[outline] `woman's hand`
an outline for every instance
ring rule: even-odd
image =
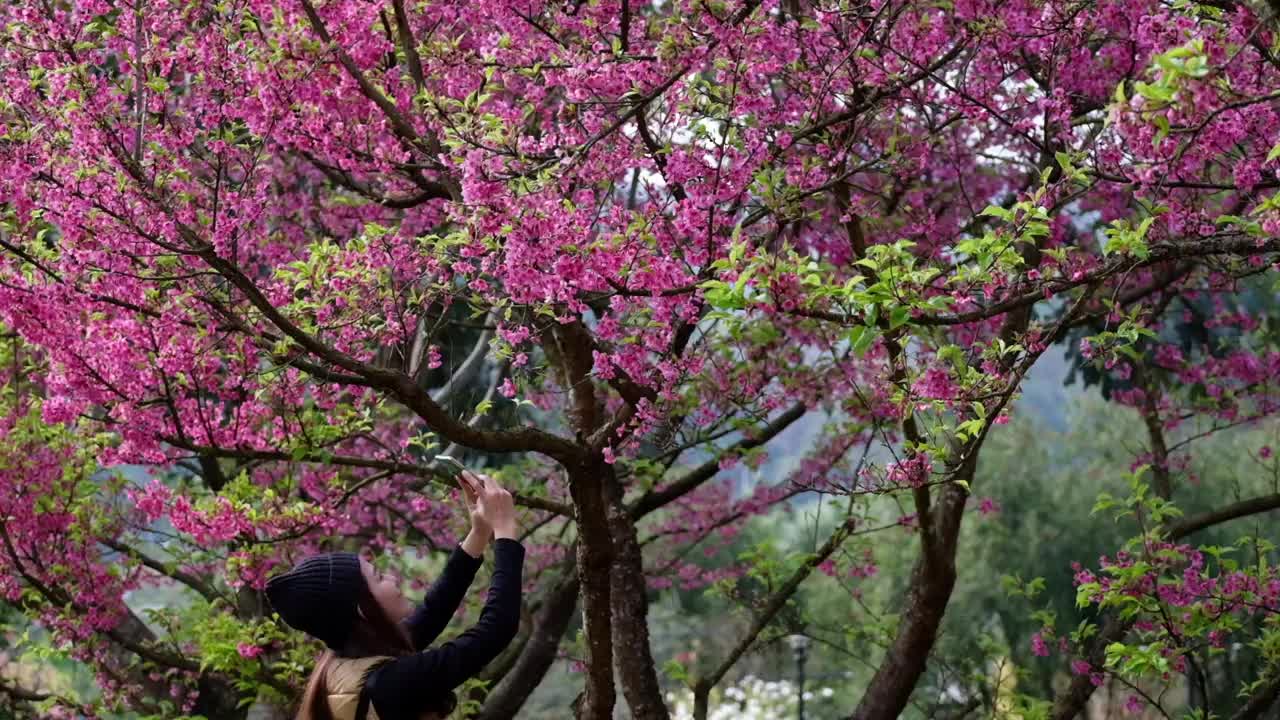
[[[479,507],[478,503],[480,491],[483,487],[483,481],[480,477],[468,470],[464,470],[457,478],[458,485],[462,491],[465,504],[469,514],[472,528],[480,530],[482,535],[489,536],[493,530],[479,513]]]
[[[499,485],[493,478],[486,476],[479,476],[480,484],[476,489],[477,493],[477,514],[493,531],[495,537],[515,539],[518,531],[513,498],[510,493]]]
[[[480,557],[493,537],[493,529],[480,512],[479,499],[484,483],[480,477],[468,470],[463,470],[457,478],[470,517],[471,529],[462,544],[463,550],[473,557]]]

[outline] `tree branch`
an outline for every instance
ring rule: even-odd
[[[1158,244],[1151,247],[1148,258],[1144,260],[1120,257],[1069,279],[1054,279],[1042,283],[1034,290],[971,311],[938,315],[924,315],[910,319],[912,324],[923,326],[944,326],[971,323],[1030,306],[1044,299],[1046,291],[1055,294],[1102,281],[1115,275],[1169,261],[1223,255],[1234,255],[1245,257],[1280,252],[1280,238],[1269,238],[1261,244],[1251,237],[1231,234],[1214,236],[1197,241]],[[819,310],[796,309],[790,312],[796,315],[846,324],[862,322],[861,318]]]
[[[579,586],[577,575],[570,567],[565,575],[557,581],[534,620],[531,634],[513,668],[497,685],[489,695],[477,720],[511,720],[517,716],[520,710],[547,673],[554,661],[562,638],[567,630],[575,613]]]
[[[436,161],[435,152],[418,134],[411,124],[400,112],[394,103],[380,90],[369,81],[347,52],[334,41],[310,0],[300,0],[305,14],[316,35],[333,51],[339,62],[360,88],[363,95],[377,106],[385,115],[393,132],[404,141],[424,152],[431,161]]]
[[[652,490],[636,500],[630,507],[630,514],[633,519],[638,519],[692,491],[720,472],[719,459],[711,459],[682,477],[659,489]],[[730,452],[747,450],[763,445],[779,434],[807,412],[804,402],[798,402],[773,420],[757,433],[741,440],[730,448]]]
[[[452,479],[433,463],[425,466],[417,464],[340,455],[331,455],[323,457],[305,457],[300,460],[282,451],[241,448],[228,448],[190,443],[173,436],[160,436],[161,440],[175,447],[192,452],[214,456],[247,460],[314,463],[381,470],[389,473],[407,475],[428,479],[450,487],[454,486]],[[548,499],[513,493],[516,502],[522,506],[566,516],[572,516],[572,510],[567,505]]]
[[[430,395],[435,402],[443,406],[459,388],[469,383],[482,366],[487,355],[489,343],[493,336],[493,331],[485,330],[481,334],[467,357],[462,364],[443,386],[430,391]],[[416,376],[418,368],[411,364],[409,374]],[[420,356],[412,359],[415,364],[420,363]]]
[[[848,518],[834,530],[826,542],[802,563],[775,592],[768,597],[762,609],[755,617],[747,632],[721,662],[709,674],[694,681],[695,711],[694,720],[705,720],[706,702],[705,698],[711,690],[751,647],[759,635],[783,608],[800,585],[818,565],[825,561],[840,545],[853,529],[854,519]],[[699,708],[703,710],[702,714],[697,713]]]
[[[1170,540],[1179,540],[1197,531],[1225,522],[1254,514],[1280,509],[1280,493],[1237,502],[1219,509],[1180,519],[1167,525],[1165,530]],[[1052,720],[1070,720],[1078,715],[1095,688],[1087,674],[1073,676],[1070,685],[1057,696],[1051,716]],[[1132,620],[1121,620],[1109,613],[1103,622],[1102,627],[1087,651],[1085,659],[1094,669],[1103,667],[1106,646],[1123,638],[1132,625]]]
[[[631,10],[629,0],[621,0],[620,27],[619,35],[620,41],[620,48],[623,53],[627,53],[629,49],[629,39],[631,19]]]
[[[26,689],[19,686],[10,684],[0,678],[0,693],[8,696],[18,701],[30,703],[39,703],[56,697],[49,693],[39,692]]]
[[[1183,518],[1168,525],[1167,533],[1171,539],[1178,540],[1186,536],[1215,525],[1248,516],[1280,509],[1280,493],[1248,499],[1214,510]]]
[[[372,366],[327,345],[295,325],[270,303],[258,288],[234,265],[217,255],[212,248],[204,247],[199,254],[206,262],[235,285],[264,316],[283,333],[316,356],[343,369],[366,378],[377,388],[388,392],[427,422],[432,429],[449,440],[477,449],[493,452],[536,451],[560,460],[572,459],[582,453],[575,443],[534,427],[497,431],[481,431],[464,424],[455,419],[409,376],[400,371]]]
[[[177,568],[170,568],[164,563],[145,554],[136,548],[127,545],[114,539],[107,538],[98,541],[103,545],[115,551],[135,559],[145,566],[162,575],[177,581],[189,587],[210,602],[220,599],[219,595],[210,585],[200,578]]]
[[[321,160],[307,151],[295,150],[318,169],[332,182],[387,208],[396,209],[407,209],[416,207],[434,199],[452,199],[449,190],[444,184],[429,182],[417,183],[422,186],[421,191],[412,195],[395,196],[383,195],[366,185],[357,181],[348,173]]]
[[[495,431],[481,431],[456,420],[431,398],[429,394],[404,372],[370,365],[330,346],[303,330],[287,318],[233,262],[219,255],[213,246],[203,241],[195,230],[174,215],[172,205],[157,195],[154,185],[143,167],[136,162],[116,143],[107,143],[117,161],[138,184],[146,197],[171,221],[188,248],[177,247],[135,226],[134,231],[151,242],[170,251],[196,255],[242,293],[249,302],[277,329],[308,352],[329,363],[366,379],[369,386],[386,392],[418,415],[436,432],[452,442],[488,452],[538,452],[563,462],[571,462],[583,455],[582,447],[573,442],[534,427]],[[110,133],[110,127],[103,127],[104,131]]]
[[[425,77],[420,58],[416,46],[416,41],[412,32],[404,6],[404,0],[393,0],[393,9],[397,32],[400,38],[411,78],[413,79],[416,89],[420,91],[426,87]]]

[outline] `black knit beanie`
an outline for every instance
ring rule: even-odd
[[[359,597],[366,585],[358,557],[350,553],[327,553],[307,558],[290,571],[272,578],[266,584],[266,595],[275,612],[290,626],[322,641],[332,650],[342,650],[356,619]]]

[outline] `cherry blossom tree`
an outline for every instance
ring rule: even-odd
[[[222,716],[247,697],[290,694],[310,652],[266,617],[258,590],[271,569],[317,547],[449,547],[455,532],[431,456],[440,451],[501,460],[528,513],[532,597],[523,640],[487,674],[481,717],[513,717],[557,655],[576,614],[582,618],[580,718],[607,718],[622,700],[635,718],[668,718],[646,619],[650,591],[734,580],[743,566],[705,574],[681,558],[692,546],[722,541],[738,523],[802,492],[847,495],[847,514],[816,552],[777,569],[775,590],[747,607],[751,629],[712,671],[687,679],[701,718],[711,691],[772,626],[798,585],[856,535],[869,532],[872,497],[900,497],[919,549],[892,641],[853,718],[897,718],[922,678],[964,554],[958,540],[985,437],[1006,421],[1026,374],[1046,348],[1069,339],[1145,418],[1148,473],[1135,472],[1130,509],[1149,521],[1136,549],[1160,555],[1107,585],[1083,576],[1084,596],[1110,613],[1068,651],[1081,670],[1051,710],[1058,719],[1076,715],[1101,672],[1145,672],[1121,649],[1130,632],[1180,635],[1168,624],[1137,624],[1167,604],[1226,593],[1235,611],[1275,612],[1275,571],[1257,570],[1247,602],[1230,579],[1185,576],[1185,594],[1115,611],[1107,598],[1185,567],[1202,571],[1188,537],[1195,529],[1280,507],[1280,495],[1245,499],[1200,517],[1175,517],[1180,458],[1195,448],[1168,437],[1193,422],[1205,432],[1273,415],[1280,358],[1269,322],[1238,311],[1247,293],[1263,293],[1280,246],[1275,8],[1238,3],[1131,0],[784,2],[461,2],[42,0],[0,5],[0,320],[6,329],[3,593],[98,671],[108,705]],[[160,583],[183,587],[195,608],[181,615],[132,610],[127,593]],[[783,450],[803,456],[796,470],[743,493],[734,480]],[[1230,329],[1230,342],[1179,347],[1177,324]],[[787,433],[805,420],[821,427],[797,449]]]

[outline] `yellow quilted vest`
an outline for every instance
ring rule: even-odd
[[[368,674],[379,665],[393,658],[385,656],[375,656],[362,658],[332,658],[325,669],[324,686],[327,691],[327,702],[329,711],[336,720],[355,720],[361,691]],[[377,713],[370,704],[365,720],[379,720]]]

